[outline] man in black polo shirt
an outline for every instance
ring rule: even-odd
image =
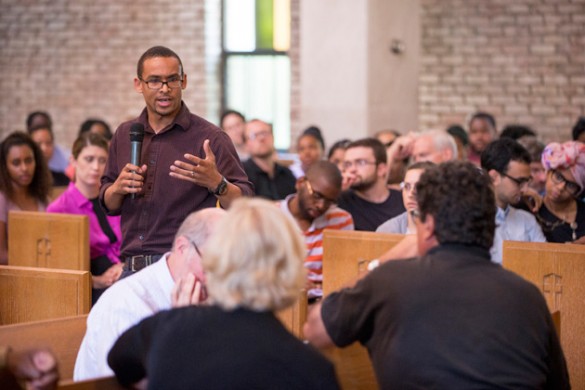
[[[367,347],[381,388],[427,388],[448,389],[503,388],[565,389],[570,387],[565,359],[544,298],[535,286],[491,261],[489,251],[494,239],[496,205],[489,177],[467,162],[447,162],[424,172],[416,186],[419,210],[413,210],[416,224],[419,257],[385,262],[368,274],[353,287],[329,295],[311,311],[303,335],[312,343],[320,347],[333,344],[342,347],[358,341]]]
[[[263,121],[257,119],[253,119],[246,124],[245,135],[245,144],[250,157],[243,165],[249,180],[254,184],[256,195],[269,199],[276,200],[284,199],[286,196],[295,192],[296,179],[291,171],[287,168],[277,163],[274,150],[274,139],[271,125]]]

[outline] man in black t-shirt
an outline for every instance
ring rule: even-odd
[[[245,133],[245,145],[250,157],[243,165],[249,180],[254,184],[256,195],[267,199],[276,200],[281,200],[291,194],[296,192],[296,179],[292,172],[286,167],[277,163],[275,155],[273,131],[271,125],[263,121],[257,119],[253,119],[246,124]]]
[[[417,231],[417,244],[420,257],[385,262],[364,277],[353,287],[329,295],[310,312],[303,334],[313,344],[321,348],[333,344],[342,348],[358,340],[367,348],[381,388],[437,388],[441,389],[510,388],[569,389],[570,385],[564,356],[544,298],[535,286],[491,261],[489,251],[494,238],[496,206],[488,175],[482,173],[469,162],[448,162],[427,170],[416,185],[419,210],[413,210]]]
[[[352,142],[348,145],[344,158],[344,167],[343,176],[345,184],[349,184],[349,190],[342,193],[339,199],[339,207],[347,211],[352,215],[356,230],[373,231],[381,224],[405,211],[401,195],[399,191],[388,188],[387,183],[388,170],[386,150],[380,141],[373,138],[367,138]]]

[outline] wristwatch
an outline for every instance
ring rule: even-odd
[[[220,196],[224,195],[227,191],[228,187],[228,182],[224,176],[222,176],[222,178],[219,184],[215,190],[211,191],[215,196]]]

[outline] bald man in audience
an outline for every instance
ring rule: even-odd
[[[489,177],[470,163],[457,161],[444,163],[425,171],[416,186],[418,210],[413,211],[417,232],[417,244],[420,255],[413,258],[385,262],[368,273],[352,287],[333,293],[312,308],[304,328],[304,336],[316,347],[332,346],[344,347],[358,341],[367,348],[381,389],[569,389],[570,385],[566,363],[546,301],[537,287],[513,273],[490,261],[489,250],[493,243],[496,211],[495,200]]]
[[[411,158],[413,163],[428,161],[437,164],[448,161],[456,160],[458,156],[457,144],[454,138],[445,131],[439,130],[433,130],[424,132],[417,136],[412,147],[412,154]]]
[[[290,195],[278,204],[282,211],[294,219],[304,235],[307,247],[307,255],[305,259],[305,266],[308,270],[308,296],[310,302],[319,299],[322,295],[322,267],[323,245],[323,233],[324,229],[347,230],[354,230],[352,215],[336,206],[337,200],[341,191],[342,177],[336,165],[327,161],[317,161],[307,170],[304,177],[297,179],[296,186],[297,193]]]
[[[107,355],[112,345],[123,332],[143,319],[159,311],[169,309],[173,306],[189,303],[189,296],[193,290],[196,280],[205,281],[201,265],[201,251],[205,251],[205,244],[226,211],[216,208],[208,208],[190,214],[181,225],[174,239],[172,250],[159,261],[133,275],[121,280],[108,289],[93,307],[87,319],[87,330],[77,357],[74,373],[74,380],[82,380],[112,375],[114,374],[107,364]]]

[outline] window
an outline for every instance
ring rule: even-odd
[[[291,72],[288,51],[290,47],[290,0],[223,0],[223,49],[222,56],[224,76],[223,81],[223,106],[243,113],[247,119],[257,118],[273,124],[276,149],[285,150],[290,147],[290,98]]]

